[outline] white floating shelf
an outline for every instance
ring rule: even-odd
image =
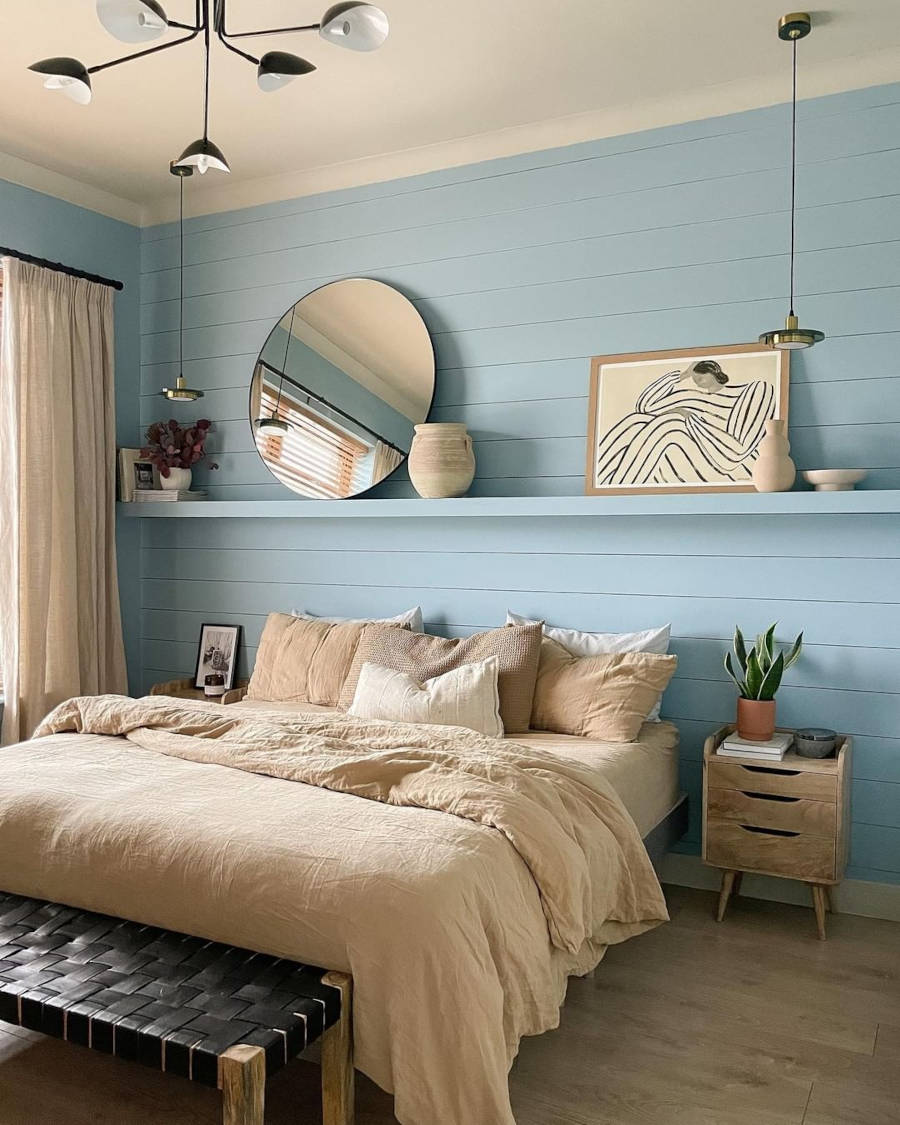
[[[900,489],[816,493],[812,491],[764,494],[746,493],[642,495],[638,496],[484,497],[430,500],[412,499],[157,502],[118,503],[118,513],[125,518],[289,518],[335,519],[358,518],[575,518],[617,516],[755,516],[817,514],[887,514],[900,512]]]

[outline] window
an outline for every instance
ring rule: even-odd
[[[260,452],[275,475],[291,486],[311,497],[324,498],[343,498],[360,489],[359,481],[370,449],[364,442],[282,393],[279,405],[276,390],[264,384],[261,390],[260,415],[267,418],[276,414],[290,425],[291,429],[283,433],[257,432],[256,439]]]

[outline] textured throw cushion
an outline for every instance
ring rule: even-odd
[[[487,736],[500,737],[505,733],[499,710],[498,676],[499,662],[495,655],[483,661],[465,664],[421,683],[406,673],[368,663],[362,664],[356,690],[348,713],[360,718],[467,727]]]
[[[482,661],[492,655],[498,658],[498,686],[502,721],[507,733],[520,732],[528,729],[540,651],[542,626],[540,622],[534,625],[500,628],[461,639],[448,639],[377,624],[367,625],[364,629],[340,698],[340,705],[345,711],[352,703],[362,665],[367,662],[407,673],[421,683],[467,663]]]
[[[341,688],[350,668],[364,624],[351,622],[333,623],[319,619],[302,618],[274,612],[268,618],[261,638],[254,669],[247,691],[247,699],[281,702],[311,703],[332,706],[337,704]]]
[[[677,663],[676,656],[647,653],[623,653],[576,657],[555,641],[544,638],[531,718],[533,728],[613,742],[630,742],[635,740],[648,713],[670,681]]]
[[[544,624],[544,636],[559,643],[569,652],[577,656],[590,656],[608,653],[633,652],[668,653],[671,625],[634,632],[618,633],[595,633],[552,626]],[[523,625],[534,620],[507,610],[507,624]],[[657,700],[647,717],[647,721],[659,721],[659,703]]]
[[[421,606],[416,606],[393,617],[383,618],[366,618],[362,619],[316,615],[304,610],[291,610],[292,616],[334,623],[349,623],[362,625],[375,622],[389,624],[396,624],[419,633],[424,631],[422,611]]]

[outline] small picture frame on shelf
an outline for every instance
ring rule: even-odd
[[[140,449],[128,448],[120,448],[118,452],[118,499],[123,502],[133,502],[135,491],[146,491],[160,488],[159,472],[150,461],[142,457]]]
[[[223,678],[223,691],[230,691],[234,686],[241,629],[240,625],[214,624],[204,623],[201,627],[194,681],[195,687],[199,689],[205,689],[208,677]]]

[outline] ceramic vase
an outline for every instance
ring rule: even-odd
[[[463,423],[426,423],[415,426],[415,433],[408,459],[408,469],[411,482],[420,496],[424,498],[441,498],[458,497],[464,495],[472,483],[475,471],[475,461],[471,439]]]
[[[192,470],[189,468],[180,468],[174,467],[169,470],[168,478],[160,474],[160,484],[162,489],[169,490],[182,490],[186,491],[190,489],[192,480]]]
[[[751,741],[767,741],[772,738],[775,728],[776,705],[775,700],[751,700],[740,697],[737,701],[736,725],[739,737]]]
[[[765,434],[760,443],[757,457],[753,465],[752,480],[756,491],[770,493],[790,490],[794,482],[796,474],[794,464],[790,457],[790,447],[787,435],[786,421],[782,419],[770,419],[765,422]]]

